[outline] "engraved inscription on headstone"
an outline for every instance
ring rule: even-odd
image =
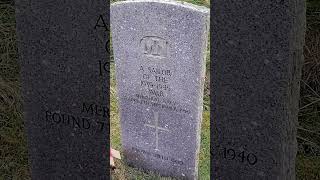
[[[109,155],[109,126],[108,122],[109,114],[109,76],[108,72],[109,60],[108,45],[109,47],[108,4],[105,0],[85,1],[15,0],[19,57],[21,69],[21,76],[24,118],[28,140],[28,146],[31,174],[32,179],[108,179]]]
[[[185,179],[196,179],[197,175],[200,140],[200,129],[202,113],[203,81],[205,74],[205,55],[207,42],[209,18],[209,9],[185,3],[180,3],[171,1],[143,0],[137,1],[127,1],[115,3],[111,7],[111,29],[114,55],[116,66],[116,76],[120,106],[120,114],[122,134],[122,143],[125,161],[130,165],[147,170],[152,170],[164,176],[172,176]]]
[[[159,141],[159,135],[160,131],[165,131],[169,132],[169,130],[165,128],[159,127],[158,123],[159,119],[159,114],[158,112],[154,112],[154,119],[155,117],[154,122],[156,124],[145,124],[145,126],[152,128],[155,130],[155,150],[159,151],[158,147]]]
[[[253,179],[282,180],[295,180],[296,136],[296,131],[299,95],[299,84],[301,67],[303,60],[303,49],[305,25],[305,0],[279,1],[273,1],[257,0],[253,1],[241,0],[234,1],[214,0],[212,6],[212,37],[211,50],[212,60],[211,65],[211,92],[211,126],[214,130],[211,145],[211,171],[214,178],[218,180],[230,179],[249,180]]]

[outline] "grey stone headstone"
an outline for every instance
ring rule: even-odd
[[[197,178],[197,172],[200,137],[200,129],[202,114],[202,103],[205,72],[205,59],[209,20],[209,12],[207,8],[195,6],[190,4],[170,1],[126,1],[117,3],[111,5],[111,29],[113,46],[116,65],[116,76],[120,106],[120,112],[122,135],[122,143],[125,159],[128,164],[146,170],[152,170],[164,176],[171,176],[189,179]]]
[[[19,0],[15,0],[16,12],[18,48],[20,58],[24,116],[28,141],[32,179],[108,179],[109,153],[109,126],[108,122],[109,108],[109,96],[108,53],[106,48],[108,43],[108,4],[105,0],[85,1]]]
[[[280,0],[275,1],[257,0],[253,1],[241,0],[228,1],[222,0],[214,0],[212,4],[212,39],[211,50],[212,54],[211,79],[211,111],[212,142],[211,171],[214,178],[222,180],[226,179],[249,180],[253,179],[288,180],[295,179],[296,131],[299,95],[299,83],[303,58],[303,51],[305,24],[305,0],[299,0],[286,1]]]

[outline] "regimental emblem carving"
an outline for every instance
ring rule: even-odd
[[[152,57],[160,58],[164,58],[167,57],[168,46],[168,42],[162,38],[154,36],[147,36],[143,38],[142,38],[140,43],[141,49],[144,55]]]

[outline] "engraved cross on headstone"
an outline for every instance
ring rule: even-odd
[[[158,147],[159,141],[159,130],[165,131],[169,132],[169,130],[165,128],[159,127],[158,124],[159,118],[159,114],[158,112],[154,112],[154,117],[155,121],[154,125],[148,124],[146,124],[144,125],[152,128],[155,128],[156,145],[156,146],[155,150],[158,151],[159,151]]]

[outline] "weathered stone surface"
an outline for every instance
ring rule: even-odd
[[[108,37],[108,13],[108,5],[105,0],[85,1],[78,1],[24,0],[15,0],[18,42],[18,49],[20,58],[24,116],[28,141],[32,179],[108,179],[109,151],[108,145],[109,139],[108,115],[109,111],[109,84],[108,67],[108,54],[105,48]]]
[[[200,137],[200,129],[202,114],[202,103],[205,66],[205,59],[208,30],[209,16],[208,9],[184,3],[185,4],[169,1],[126,1],[111,5],[111,28],[116,67],[116,73],[120,106],[122,137],[122,143],[126,162],[131,165],[142,169],[155,171],[164,176],[173,176],[188,179],[193,179],[197,177],[197,172]]]
[[[299,94],[299,84],[301,67],[303,60],[303,49],[305,25],[305,5],[303,0],[281,1],[270,1],[260,0],[256,1],[236,0],[232,1],[216,0],[212,2],[212,39],[211,50],[212,54],[211,79],[211,109],[212,121],[211,125],[214,136],[211,143],[212,144],[211,171],[215,179],[239,179],[243,180],[256,179],[286,179],[290,180],[295,179],[296,132]]]

